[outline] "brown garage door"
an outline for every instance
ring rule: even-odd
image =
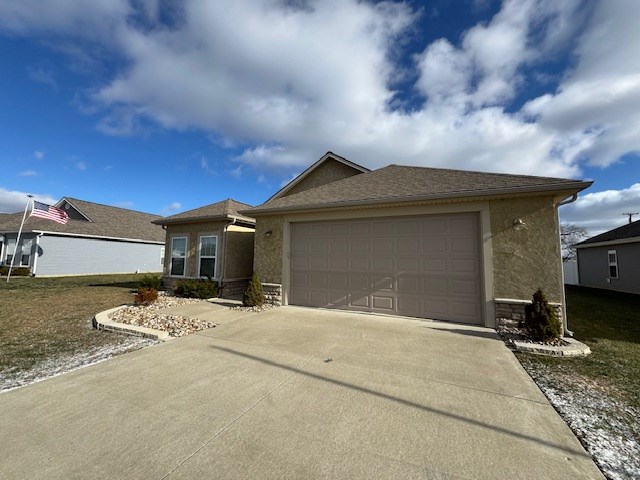
[[[377,312],[478,324],[482,323],[478,214],[455,214],[340,221],[292,224],[290,304]]]

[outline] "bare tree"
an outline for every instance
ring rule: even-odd
[[[586,228],[573,224],[563,224],[561,227],[561,242],[563,263],[576,258],[576,250],[574,246],[576,244],[587,238],[588,234]]]

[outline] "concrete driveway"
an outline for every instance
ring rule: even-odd
[[[125,479],[269,478],[412,478],[435,479],[472,478],[604,478],[576,439],[502,342],[489,329],[409,319],[286,307],[255,314],[231,312],[220,307],[186,306],[182,313],[219,319],[223,326],[118,357],[112,360],[0,395],[0,479],[106,478]]]

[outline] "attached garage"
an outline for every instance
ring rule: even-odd
[[[558,207],[576,199],[577,194],[592,183],[568,179],[395,165],[371,171],[329,152],[263,204],[241,213],[256,218],[254,265],[269,301],[278,304],[344,309],[458,322],[494,327],[503,319],[521,320],[534,292],[540,287],[556,308],[566,327]]]
[[[366,219],[354,221],[328,221],[308,223],[292,223],[291,228],[291,287],[289,303],[295,305],[324,307],[394,314],[478,324],[483,324],[479,221],[477,213]]]

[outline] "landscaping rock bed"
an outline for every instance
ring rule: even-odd
[[[536,342],[532,340],[526,329],[518,327],[518,323],[512,320],[500,318],[502,319],[498,319],[497,332],[510,349],[515,349],[515,341],[535,345],[539,345],[557,347],[563,347],[571,344],[562,338],[546,342]]]
[[[110,320],[120,323],[139,326],[167,332],[171,337],[181,337],[200,330],[212,328],[217,325],[213,322],[182,316],[163,314],[158,313],[159,310],[175,306],[196,303],[202,303],[206,300],[176,297],[164,294],[161,294],[154,303],[147,305],[135,305],[124,307],[109,315]]]
[[[230,307],[230,310],[238,311],[253,312],[260,312],[268,310],[275,308],[276,308],[280,305],[268,304],[266,303],[260,306],[253,306],[253,307],[241,305],[233,307]]]

